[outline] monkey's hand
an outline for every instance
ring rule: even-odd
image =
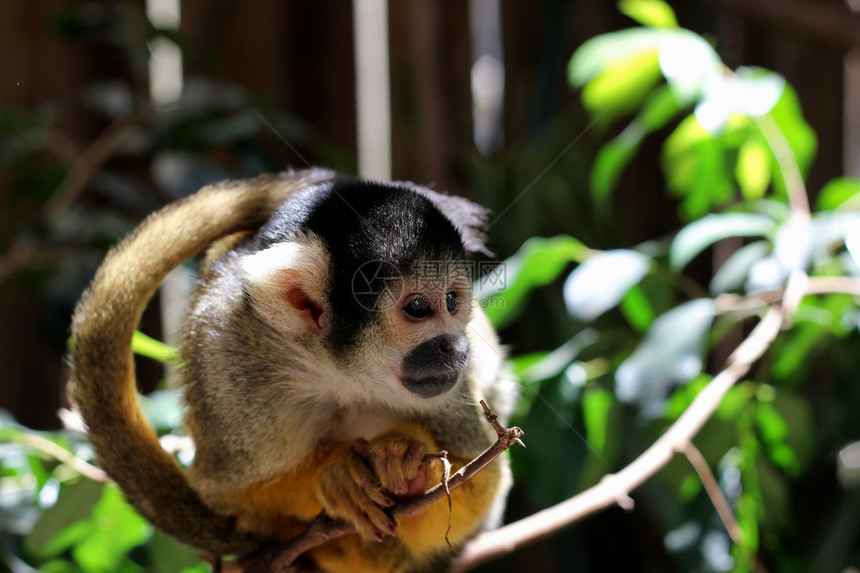
[[[423,458],[434,446],[426,437],[412,437],[396,431],[376,437],[369,441],[360,439],[350,445],[338,449],[323,467],[317,480],[317,492],[322,505],[328,514],[351,521],[363,538],[378,541],[396,533],[398,523],[383,510],[399,500],[425,492],[430,476],[430,466]]]

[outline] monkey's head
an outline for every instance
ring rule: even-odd
[[[316,396],[325,395],[344,405],[363,401],[412,409],[437,406],[460,379],[471,359],[467,332],[472,302],[466,252],[485,250],[481,229],[486,210],[461,198],[446,196],[409,184],[374,183],[358,180],[342,180],[306,189],[289,200],[256,235],[253,252],[244,256],[242,263],[250,299],[258,315],[285,336],[300,342],[319,361],[324,387],[319,383],[312,389]]]

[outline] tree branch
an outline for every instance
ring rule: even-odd
[[[596,485],[563,502],[496,530],[484,533],[468,544],[452,564],[451,570],[455,572],[465,571],[483,563],[545,538],[566,527],[612,505],[632,508],[632,503],[629,494],[669,462],[676,453],[685,447],[718,407],[724,395],[749,370],[751,366],[767,349],[780,331],[785,313],[784,306],[779,302],[769,308],[759,323],[728,359],[726,367],[701,391],[680,418],[668,429],[666,433],[629,465],[616,474],[607,475]]]

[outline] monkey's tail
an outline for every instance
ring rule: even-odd
[[[73,399],[79,406],[100,465],[121,488],[132,505],[155,526],[185,543],[213,554],[244,554],[259,547],[260,540],[236,529],[233,519],[215,513],[203,503],[176,460],[161,448],[155,432],[144,417],[139,404],[131,348],[131,339],[147,303],[168,272],[221,237],[240,231],[258,228],[285,199],[298,189],[332,179],[335,174],[327,170],[313,169],[243,181],[215,184],[150,216],[131,234],[110,251],[78,305],[73,317],[72,332],[75,343],[71,357]]]

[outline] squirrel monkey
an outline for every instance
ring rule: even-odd
[[[424,569],[450,556],[445,533],[455,547],[499,520],[510,481],[507,458],[501,457],[452,494],[453,513],[444,499],[396,523],[384,510],[396,501],[422,493],[441,479],[441,464],[425,462],[425,454],[445,449],[455,471],[496,440],[477,403],[483,397],[504,423],[517,397],[493,330],[471,296],[465,253],[484,250],[482,226],[486,211],[471,202],[407,183],[383,183],[344,178],[324,169],[313,169],[213,185],[154,214],[110,252],[78,306],[73,318],[72,389],[100,463],[139,511],[157,527],[188,544],[213,554],[247,554],[269,541],[288,539],[301,531],[321,510],[354,523],[358,533],[327,542],[303,557],[306,566],[329,571],[406,571]],[[162,448],[138,405],[130,342],[146,303],[170,269],[208,247],[182,335],[179,383],[184,391],[187,428],[196,445],[196,456],[188,474]]]

